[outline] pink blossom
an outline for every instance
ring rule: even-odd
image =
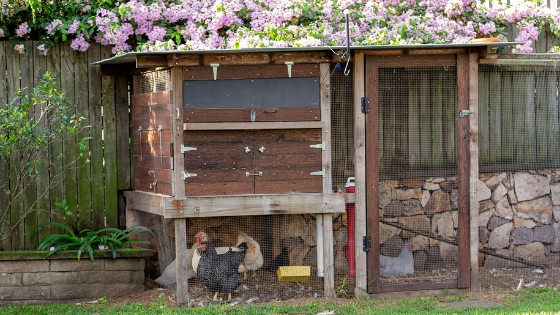
[[[62,25],[62,21],[58,19],[54,19],[45,29],[46,29],[49,35],[52,34],[52,33],[58,26]]]
[[[31,30],[28,25],[27,22],[23,22],[25,23],[20,24],[16,31],[16,33],[18,37],[22,37],[27,34],[31,32]]]

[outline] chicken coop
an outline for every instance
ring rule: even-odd
[[[98,62],[104,75],[129,76],[131,126],[132,142],[135,190],[126,192],[126,215],[131,224],[141,222],[156,230],[159,265],[158,276],[166,276],[176,289],[178,304],[185,305],[194,298],[203,300],[204,286],[194,280],[196,273],[199,241],[208,240],[219,254],[243,243],[259,245],[246,250],[245,262],[259,254],[261,262],[241,264],[238,271],[249,271],[233,294],[262,301],[286,298],[420,291],[424,294],[478,289],[478,224],[478,203],[477,199],[478,161],[477,143],[478,61],[487,58],[489,50],[509,44],[503,42],[454,45],[374,46],[355,47],[346,55],[342,47],[288,48],[203,51],[142,52],[124,54]],[[310,266],[311,274],[294,282],[282,282],[282,266]]]

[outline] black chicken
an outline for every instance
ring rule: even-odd
[[[197,274],[200,280],[214,295],[213,300],[217,302],[217,297],[218,293],[228,293],[228,300],[231,300],[231,292],[238,288],[241,283],[241,280],[237,272],[239,267],[243,260],[248,246],[245,241],[237,246],[242,251],[234,251],[230,248],[226,254],[218,255],[213,245],[209,241],[204,241],[199,246],[199,252],[201,256],[200,260],[198,264]]]
[[[283,247],[281,253],[268,265],[267,270],[267,271],[272,272],[276,272],[280,266],[289,266],[290,264],[290,260],[288,251],[286,247]]]

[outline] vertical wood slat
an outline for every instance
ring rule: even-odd
[[[331,154],[331,113],[330,80],[330,67],[328,63],[320,63],[320,78],[322,83],[320,87],[320,94],[321,120],[326,124],[322,131],[322,140],[324,144],[324,150],[322,156],[322,163],[325,174],[323,178],[323,193],[332,193],[332,175],[331,171],[332,167]],[[333,249],[334,245],[333,230],[333,214],[323,214],[323,237],[324,273],[324,295],[327,297],[334,297],[334,256]]]
[[[10,224],[10,210],[8,206],[8,202],[7,189],[9,184],[7,176],[7,165],[0,159],[0,238],[2,237],[2,231]],[[7,69],[7,49],[9,49],[9,42],[5,41],[0,41],[0,73],[1,71],[0,80],[1,78],[0,87],[0,109],[9,101],[8,92],[8,85],[6,73]],[[0,250],[11,250],[11,236],[2,241],[0,240]]]
[[[75,57],[76,53],[70,48],[70,42],[65,42],[61,44],[61,91],[72,101],[69,112],[70,115],[75,115],[77,111],[77,101],[75,98],[75,63]],[[76,164],[64,168],[64,179],[65,191],[64,196],[67,204],[72,214],[65,216],[65,225],[76,232],[79,230],[78,213],[78,202],[77,198],[78,192],[77,185],[78,187]],[[76,160],[76,153],[75,149],[76,143],[76,136],[64,137],[64,142],[62,146],[64,157],[64,164],[67,165]]]
[[[86,163],[85,159],[90,159],[87,152],[90,152],[90,140],[86,140],[85,144],[87,148],[85,154],[84,158],[76,162],[77,168],[76,172],[77,180],[77,210],[79,223],[78,224],[80,230],[93,228],[91,221],[92,197],[91,186],[96,184],[92,179],[90,166]],[[74,100],[77,106],[76,112],[79,117],[84,117],[85,119],[82,123],[83,126],[91,126],[89,115],[89,89],[83,89],[89,84],[88,69],[88,53],[75,52],[75,64],[74,69],[75,83],[74,90],[75,88]],[[85,128],[76,134],[76,141],[91,136],[91,132],[90,128]],[[78,153],[78,148],[73,147],[76,153]]]
[[[36,178],[37,188],[37,192],[36,196],[37,200],[37,204],[36,208],[38,209],[37,218],[37,224],[50,221],[50,196],[48,188],[49,182],[49,170],[51,166],[50,159],[44,158],[42,160],[42,167],[38,168],[38,173]],[[47,70],[46,56],[39,54],[36,49],[40,42],[33,42],[33,51],[34,77],[35,87],[43,78],[43,76]],[[40,240],[50,234],[51,229],[49,225],[39,230],[37,235],[33,236],[38,243]],[[45,116],[44,121],[38,122],[38,130],[42,131],[49,127]],[[37,122],[41,113],[40,108],[36,108],[34,116]],[[34,246],[30,246],[26,249],[36,249],[37,245],[35,242]],[[48,146],[44,152],[48,154]],[[43,152],[43,158],[45,155]]]
[[[534,106],[536,123],[535,125],[536,131],[535,138],[536,136],[536,156],[538,160],[546,162],[548,159],[548,139],[549,131],[548,106],[547,83],[546,79],[549,79],[547,71],[541,71],[535,74],[535,87],[536,89]]]
[[[432,95],[431,132],[432,154],[433,154],[432,161],[434,166],[444,166],[443,151],[443,136],[442,131],[443,127],[441,122],[443,118],[443,73],[439,71],[435,73],[435,77],[431,85]]]
[[[186,219],[174,219],[175,223],[176,267],[177,298],[176,302],[178,307],[187,307],[189,302],[188,291],[188,282],[184,280],[186,280],[187,268],[187,249],[186,236],[187,230],[186,223]]]
[[[489,148],[488,153],[490,162],[497,162],[501,160],[501,150],[502,136],[501,123],[502,117],[500,116],[501,110],[501,80],[499,72],[494,71],[489,74],[489,90],[490,91],[488,98],[488,111],[490,135],[489,140]],[[480,110],[480,103],[479,106],[479,114]]]
[[[501,98],[500,115],[501,119],[500,123],[502,135],[501,148],[501,158],[502,162],[513,162],[514,140],[515,135],[514,132],[515,124],[513,120],[513,113],[515,90],[512,94],[512,88],[515,89],[513,78],[513,74],[509,72],[501,72]]]
[[[431,113],[430,90],[430,84],[427,72],[422,72],[420,76],[420,132],[422,136],[421,139],[421,165],[425,167],[432,166],[432,146],[430,136]]]
[[[129,142],[131,126],[130,125],[130,121],[128,101],[128,75],[115,76],[116,123],[119,128],[116,135],[117,147],[117,190],[126,190],[131,189],[131,152]]]
[[[549,160],[556,159],[560,159],[560,146],[559,105],[558,95],[557,92],[558,76],[556,71],[552,71],[548,73],[546,85],[547,104],[548,112],[547,116],[549,121],[548,144],[548,154]]]
[[[11,226],[16,226],[12,233],[12,250],[20,250],[24,249],[24,222],[22,221],[18,224],[16,224],[22,216],[24,211],[24,205],[23,196],[21,195],[16,198],[15,199],[12,193],[11,208]],[[18,91],[21,87],[20,82],[20,54],[10,47],[7,50],[7,69],[8,97],[12,101],[14,93]],[[10,189],[12,192],[16,192],[16,182],[20,172],[19,165],[15,170],[13,166],[9,168],[10,170]]]
[[[526,96],[525,105],[525,112],[521,112],[522,115],[524,115],[524,123],[525,127],[524,129],[526,134],[525,141],[522,145],[522,151],[521,156],[524,161],[534,161],[536,152],[535,150],[536,136],[535,113],[535,72],[524,72],[524,75],[526,75],[524,86],[521,90]]]
[[[115,81],[114,77],[102,76],[102,94],[103,116],[104,152],[105,170],[105,214],[106,226],[114,227],[118,225],[118,209],[117,186],[117,165],[116,120],[115,95]],[[110,55],[106,45],[102,50],[102,60]]]
[[[459,270],[464,270],[465,276],[459,275],[459,285],[470,286],[471,291],[476,292],[481,292],[478,268],[478,247],[479,243],[478,218],[478,201],[477,190],[479,177],[478,126],[479,119],[478,90],[478,52],[469,53],[469,107],[473,112],[472,117],[469,117],[469,128],[470,132],[469,145],[470,161],[469,190],[470,202],[468,215],[460,215],[460,224],[466,225],[462,233],[458,233],[459,239],[459,258],[462,262]],[[461,236],[465,239],[461,241]]]
[[[51,222],[65,223],[64,213],[54,204],[64,201],[64,186],[63,175],[60,167],[55,164],[63,163],[57,158],[62,152],[63,146],[62,139],[55,139],[49,148],[51,164],[50,177],[50,193]],[[58,89],[61,90],[61,44],[56,44],[48,51],[47,58],[47,68],[55,82]],[[65,233],[63,229],[56,227],[52,227],[52,233],[60,234]],[[72,209],[73,212],[76,209]]]
[[[469,267],[470,259],[469,254],[470,249],[469,245],[470,241],[470,205],[471,201],[470,196],[470,157],[470,131],[469,127],[470,121],[476,118],[467,115],[458,119],[458,196],[459,205],[458,206],[459,223],[458,236],[458,252],[459,256],[458,267],[458,284],[459,288],[470,287],[470,272]],[[468,110],[470,105],[471,85],[472,74],[470,70],[469,54],[457,54],[457,67],[458,113],[462,110]],[[466,255],[469,260],[465,260]]]
[[[89,109],[88,114],[91,127],[90,131],[92,136],[90,143],[91,160],[90,162],[91,178],[93,185],[91,186],[92,196],[92,208],[91,219],[93,227],[96,231],[104,227],[105,192],[104,177],[102,131],[103,127],[102,106],[102,96],[100,69],[100,65],[90,65],[93,61],[101,60],[101,48],[100,44],[94,43],[88,50],[88,60],[92,61],[88,64],[89,98]],[[107,50],[104,58],[109,56]]]
[[[364,77],[365,65],[363,52],[355,53],[354,60],[354,113],[354,136],[355,190],[355,241],[356,284],[355,295],[367,295],[368,280],[366,254],[362,249],[362,242],[360,242],[367,233],[366,220],[367,220],[366,195],[366,171],[365,146],[366,142],[365,125],[365,115],[361,111],[361,99],[365,94]]]
[[[489,144],[490,142],[489,138],[492,137],[490,130],[490,126],[492,123],[489,119],[489,97],[492,92],[489,89],[489,79],[490,73],[484,71],[479,74],[479,86],[480,86],[478,98],[479,104],[479,143],[480,163],[487,163],[489,160]]]
[[[513,118],[512,120],[513,144],[513,153],[514,162],[519,162],[523,161],[524,153],[524,148],[527,142],[527,135],[525,128],[526,103],[527,95],[525,95],[525,84],[526,77],[524,72],[513,72],[513,86],[512,84],[513,97],[512,103],[513,107],[511,113]]]
[[[367,253],[367,270],[368,292],[373,293],[379,292],[379,281],[372,281],[380,277],[379,244],[379,235],[378,231],[379,223],[379,201],[378,192],[379,176],[378,151],[378,114],[379,110],[378,103],[378,78],[379,60],[377,56],[367,56],[365,67],[365,94],[370,100],[370,112],[365,115],[366,128],[365,131],[366,138],[365,147],[365,162],[366,210],[367,233],[371,238],[371,251]]]
[[[420,158],[421,143],[420,132],[420,119],[417,118],[420,117],[419,102],[419,86],[413,83],[409,83],[408,102],[408,151],[409,167],[412,168],[419,166]],[[412,72],[413,78],[413,82],[418,82],[417,78],[418,74],[416,72]]]
[[[24,205],[23,209],[24,223],[24,242],[22,245],[21,249],[32,248],[36,248],[37,236],[33,237],[31,233],[37,225],[37,210],[36,212],[37,188],[35,178],[30,178],[26,173],[22,177],[21,181],[27,186],[24,189]],[[28,102],[32,103],[31,97],[34,86],[33,49],[33,41],[27,41],[23,43],[26,53],[20,56],[21,82],[21,87],[25,95],[29,97],[27,101]],[[30,123],[34,122],[34,116],[32,113],[28,118]],[[35,106],[33,106],[31,110],[35,111]]]
[[[444,87],[444,107],[445,111],[444,116],[444,136],[445,141],[444,148],[448,163],[455,166],[457,154],[456,139],[457,116],[456,112],[457,94],[457,90],[456,75],[445,81]]]

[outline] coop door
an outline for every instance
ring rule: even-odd
[[[469,258],[468,249],[464,241],[468,236],[468,205],[462,204],[459,181],[465,177],[457,172],[461,159],[458,148],[462,143],[458,135],[458,85],[465,81],[461,77],[458,83],[457,55],[435,56],[366,56],[366,94],[370,99],[371,110],[366,117],[366,129],[367,233],[371,238],[371,250],[367,255],[369,293],[468,287]]]

